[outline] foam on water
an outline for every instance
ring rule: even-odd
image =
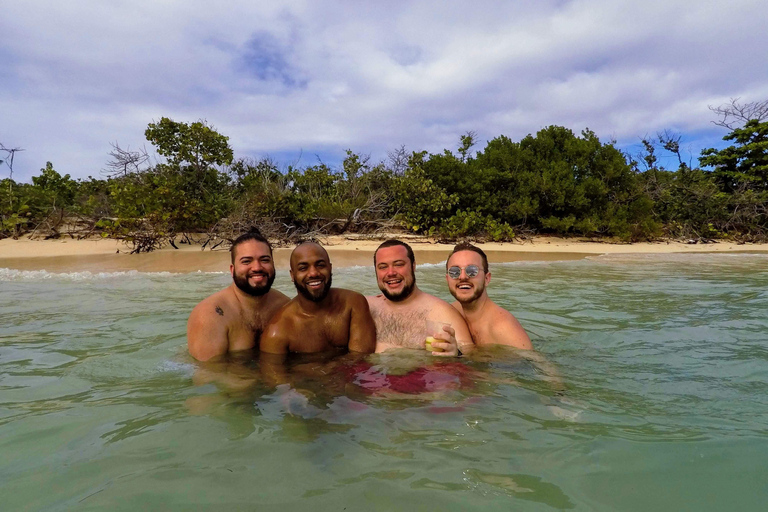
[[[143,272],[135,270],[108,272],[92,272],[88,271],[74,272],[51,272],[44,270],[21,270],[5,268],[0,268],[0,281],[34,281],[55,280],[79,282],[82,281],[95,281],[117,279],[133,279],[149,277],[169,277],[177,275],[219,275],[228,274],[225,272],[209,272],[197,271],[189,273],[157,272]]]

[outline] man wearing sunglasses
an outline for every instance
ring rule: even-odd
[[[415,260],[412,248],[402,241],[392,239],[386,241],[379,246],[374,254],[374,261],[378,286],[383,294],[366,297],[376,326],[376,353],[396,348],[426,349],[425,341],[429,336],[433,355],[446,356],[457,356],[461,352],[466,353],[474,347],[470,333],[462,316],[448,303],[421,290],[416,286],[414,270]]]
[[[491,280],[491,274],[488,269],[487,257],[481,249],[469,243],[462,243],[455,246],[446,263],[446,278],[449,290],[457,301],[452,304],[461,314],[468,324],[473,340],[478,346],[493,344],[507,345],[515,348],[529,350],[533,348],[529,337],[519,322],[511,313],[494,303],[488,296],[486,288]]]

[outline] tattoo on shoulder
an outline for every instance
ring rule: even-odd
[[[220,306],[216,306],[215,310],[218,315],[223,316],[224,316],[224,313],[221,307]]]

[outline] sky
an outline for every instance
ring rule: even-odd
[[[726,130],[711,123],[718,118],[708,109],[739,97],[743,102],[768,100],[768,11],[763,0],[650,0],[386,1],[228,1],[219,6],[200,0],[26,1],[0,0],[0,144],[25,150],[14,155],[13,179],[27,183],[50,161],[58,172],[76,178],[101,177],[114,142],[125,149],[152,148],[143,135],[148,123],[167,117],[180,122],[203,120],[228,137],[236,158],[272,158],[282,165],[340,164],[346,148],[380,161],[397,148],[435,153],[458,148],[460,135],[474,131],[480,151],[488,141],[502,134],[516,141],[549,125],[565,126],[578,133],[587,128],[631,154],[640,152],[640,139],[666,129],[680,134],[683,154],[695,165],[702,147],[723,147]],[[1,165],[0,179],[9,176],[9,167]],[[659,163],[676,169],[671,156]]]

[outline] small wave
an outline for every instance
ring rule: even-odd
[[[118,278],[135,278],[151,276],[169,277],[174,273],[166,272],[140,272],[135,270],[111,272],[92,272],[88,271],[55,273],[44,270],[21,270],[5,268],[0,268],[0,281],[30,281],[53,280],[78,281],[91,281],[106,280]]]
[[[718,252],[713,251],[707,252],[647,253],[609,253],[597,255],[590,255],[587,259],[599,262],[631,262],[674,263],[687,263],[691,262],[708,263],[716,263],[735,260],[744,261],[762,261],[768,258],[768,254],[757,252]]]
[[[195,365],[190,363],[186,363],[167,360],[159,364],[157,368],[160,372],[181,373],[187,375],[193,375],[195,370]]]
[[[52,272],[45,270],[22,270],[6,268],[0,268],[0,281],[31,281],[52,280],[73,281],[95,281],[115,279],[158,277],[167,277],[185,275],[221,275],[228,274],[228,272],[218,271],[203,271],[199,270],[185,273],[163,271],[151,272],[132,270],[123,271],[103,272],[80,271],[72,272]]]
[[[433,263],[427,263],[417,264],[416,267],[417,269],[421,269],[440,268],[444,269],[446,264],[446,260],[441,261],[443,262]]]
[[[549,260],[524,260],[501,262],[489,262],[489,268],[492,273],[494,268],[501,267],[540,266],[549,266],[567,264],[580,263],[588,258],[584,258],[580,259],[565,259],[559,260],[555,259]]]

